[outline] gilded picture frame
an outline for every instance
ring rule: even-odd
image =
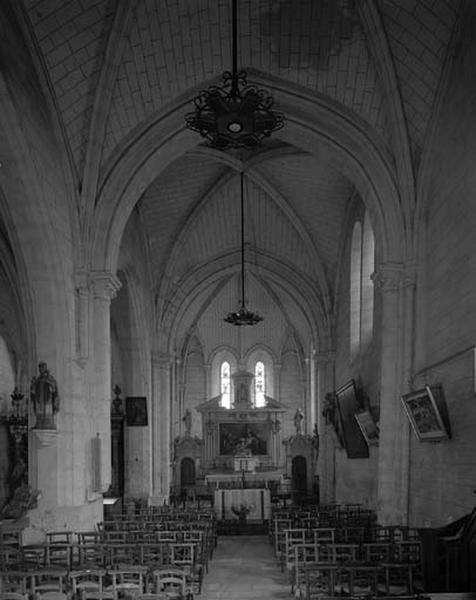
[[[441,395],[442,390],[440,386],[431,387],[427,385],[419,390],[403,395],[401,400],[414,432],[419,441],[439,441],[448,439],[452,436],[449,427],[449,423],[446,417],[446,407],[443,399]]]

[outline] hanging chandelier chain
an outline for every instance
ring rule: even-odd
[[[240,200],[241,212],[241,288],[242,306],[245,306],[245,248],[244,225],[244,173],[245,172],[241,171],[240,178],[241,196]]]
[[[232,72],[233,82],[237,87],[237,81],[238,67],[237,62],[238,58],[237,41],[237,0],[232,0]]]
[[[264,319],[257,313],[255,313],[247,309],[245,297],[245,240],[244,217],[244,207],[245,203],[244,190],[245,185],[244,176],[244,171],[240,170],[240,218],[241,230],[241,299],[238,311],[229,313],[224,319],[227,323],[237,326],[255,325]]]

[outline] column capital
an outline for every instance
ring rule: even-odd
[[[411,260],[402,263],[398,262],[390,262],[382,263],[372,275],[372,279],[375,285],[381,289],[383,293],[390,292],[397,292],[400,288],[415,287],[417,275],[417,265],[415,261]]]
[[[402,287],[409,287],[413,288],[416,287],[417,273],[417,265],[416,261],[411,260],[406,262],[404,266],[404,270],[402,276]]]
[[[173,364],[174,358],[172,354],[165,352],[157,350],[153,350],[151,353],[151,359],[153,364],[159,367],[164,368],[169,367]]]
[[[383,293],[396,293],[400,288],[404,267],[403,263],[389,261],[385,263],[381,263],[376,271],[371,276],[375,286],[381,289]]]
[[[79,267],[81,268],[76,269],[75,274],[75,285],[77,289],[83,292],[89,290],[90,284],[90,273],[88,269]]]
[[[317,365],[324,365],[332,363],[335,361],[336,352],[333,350],[325,350],[321,351],[317,351],[313,356],[314,359]]]
[[[114,298],[121,287],[121,283],[117,276],[111,272],[105,271],[90,271],[90,279],[92,283],[95,298],[111,301]]]

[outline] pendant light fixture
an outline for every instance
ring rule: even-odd
[[[225,322],[235,326],[254,325],[262,321],[264,319],[259,314],[251,311],[246,307],[245,296],[245,257],[244,220],[244,173],[241,171],[240,178],[240,196],[241,218],[241,297],[239,311],[229,313],[224,319]]]
[[[223,76],[223,86],[212,86],[200,93],[194,100],[195,110],[185,115],[186,124],[188,128],[197,132],[208,141],[210,146],[224,150],[239,148],[253,149],[259,147],[264,139],[268,137],[275,131],[283,127],[284,118],[282,113],[272,110],[273,100],[267,93],[253,85],[248,85],[246,71],[242,70],[238,71],[237,62],[237,0],[232,0],[232,71],[224,71]]]

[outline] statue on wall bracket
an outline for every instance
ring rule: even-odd
[[[30,395],[34,412],[36,417],[36,424],[34,429],[43,429],[52,430],[56,429],[54,416],[59,410],[59,398],[57,384],[55,379],[50,373],[45,362],[40,362],[38,366],[39,370],[39,375],[33,377],[31,382],[30,391]]]

